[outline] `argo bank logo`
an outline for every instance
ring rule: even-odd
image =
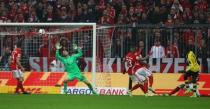
[[[111,87],[98,87],[95,89],[98,94],[103,95],[126,95],[127,90],[126,88],[114,87],[115,88]],[[78,94],[87,95],[91,95],[92,93],[92,91],[86,87],[68,87],[67,90],[67,94]],[[61,88],[61,92],[62,94],[64,93],[63,88]]]

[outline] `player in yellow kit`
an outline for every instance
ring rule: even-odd
[[[199,73],[201,69],[200,68],[200,64],[199,66],[197,58],[193,52],[193,51],[190,50],[187,55],[187,63],[188,63],[187,67],[185,71],[184,78],[187,90],[187,92],[189,91],[193,91],[193,93],[192,97],[196,97],[200,95],[199,94],[197,88],[197,82],[199,77]],[[189,86],[189,84],[192,84],[193,86],[192,90]],[[188,78],[191,78],[191,80],[190,82]]]
[[[179,85],[169,93],[167,94],[162,94],[165,96],[170,96],[176,93],[181,89],[184,89],[185,91],[185,93],[191,92],[192,90],[193,94],[191,97],[196,97],[200,96],[199,92],[197,88],[197,83],[200,69],[200,65],[199,65],[196,57],[192,50],[189,50],[189,51],[186,57],[187,57],[187,65],[188,63],[186,70],[181,72],[184,72],[184,77],[185,83]]]

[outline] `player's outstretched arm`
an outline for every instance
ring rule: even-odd
[[[63,62],[65,58],[60,55],[59,50],[63,47],[59,44],[61,43],[56,43],[55,48],[56,46],[56,55],[55,53],[56,58],[62,62]]]
[[[73,44],[73,49],[77,50],[77,53],[72,55],[74,58],[78,58],[82,56],[83,54],[81,48],[80,48],[75,44]]]

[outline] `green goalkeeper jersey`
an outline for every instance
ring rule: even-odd
[[[77,59],[82,56],[82,52],[81,49],[77,48],[79,49],[77,49],[78,53],[72,55],[67,57],[63,57],[59,54],[59,50],[56,50],[56,58],[61,61],[64,65],[65,69],[66,72],[72,74],[78,74],[79,73],[80,75],[81,72],[77,64]]]

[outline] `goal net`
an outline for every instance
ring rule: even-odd
[[[63,81],[66,75],[64,72],[65,71],[64,67],[62,63],[55,59],[55,43],[59,41],[62,43],[64,49],[68,50],[70,54],[76,53],[73,49],[72,45],[75,44],[82,48],[83,56],[78,59],[78,64],[82,72],[87,79],[92,83],[95,88],[107,87],[111,87],[111,78],[110,74],[106,65],[111,57],[111,52],[112,36],[114,28],[110,27],[98,26],[94,23],[1,23],[0,25],[1,55],[4,55],[6,50],[12,51],[14,44],[21,41],[22,57],[21,62],[25,68],[28,73],[25,73],[24,85],[28,91],[35,91],[31,93],[59,93],[57,87],[53,87],[57,84],[62,84]],[[9,74],[0,73],[1,76],[0,81],[6,80],[8,78],[12,78],[8,63],[6,63],[1,66],[1,70],[8,73]],[[12,93],[15,88],[15,81],[13,78],[7,85],[6,89],[2,83],[1,87],[5,89]],[[74,88],[71,90],[76,90],[75,87],[87,87],[82,83],[78,83],[76,79],[68,84],[68,86]],[[75,94],[80,94],[80,92],[68,92]],[[88,94],[88,91],[82,93]]]

